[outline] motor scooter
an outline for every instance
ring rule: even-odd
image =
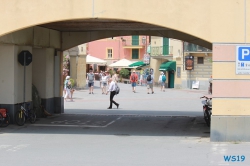
[[[212,98],[206,97],[208,96],[202,96],[204,97],[200,97],[200,99],[204,98],[206,99],[202,101],[203,107],[203,109],[204,119],[207,125],[208,126],[210,127],[211,120],[212,110]]]

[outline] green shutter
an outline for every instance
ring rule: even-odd
[[[139,45],[139,36],[132,36],[132,45]]]
[[[169,38],[163,38],[163,55],[169,55]]]
[[[139,49],[132,49],[132,59],[139,59]]]

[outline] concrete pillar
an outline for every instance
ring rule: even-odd
[[[234,141],[250,141],[250,132],[249,128],[250,122],[250,82],[250,74],[246,73],[236,74],[236,68],[240,68],[240,71],[245,68],[249,68],[247,62],[243,62],[243,68],[241,62],[240,64],[236,63],[237,50],[237,46],[242,46],[242,44],[217,43],[213,45],[213,106],[211,122],[211,131],[210,133],[211,141],[219,142]],[[250,44],[244,46],[250,47]]]
[[[86,54],[84,55],[79,55],[78,58],[77,73],[77,88],[80,89],[84,89],[86,86]]]
[[[54,100],[54,113],[64,113],[64,103],[63,90],[62,70],[62,66],[63,62],[62,63],[63,56],[62,52],[58,51],[56,53],[55,51],[54,62]]]
[[[14,104],[16,104],[17,103],[32,101],[32,63],[27,66],[26,65],[25,80],[25,93],[24,91],[24,66],[21,65],[18,61],[18,55],[21,51],[26,50],[30,52],[32,55],[32,48],[28,46],[18,46],[6,44],[0,44],[0,95],[0,108],[7,108],[9,111],[11,117],[11,121],[13,124],[14,114],[16,110],[20,109],[20,106]],[[25,94],[25,101],[24,100],[24,92]]]
[[[60,103],[61,99],[60,92],[60,74],[58,76],[58,72],[60,73],[60,59],[55,57],[56,54],[54,49],[50,48],[34,48],[33,51],[33,69],[32,73],[33,77],[32,76],[33,83],[37,89],[41,98],[42,105],[44,105],[47,111],[51,113],[60,113]],[[55,105],[59,105],[59,109],[57,106],[55,110]],[[55,75],[55,70],[57,73],[56,77]]]
[[[74,86],[76,85],[77,81],[77,55],[74,55],[70,54],[70,78],[74,80],[75,81],[75,85]]]
[[[68,51],[70,58],[70,74],[71,80],[72,78],[75,82],[75,86],[77,83],[77,57],[79,52],[78,47],[75,47],[68,50]]]

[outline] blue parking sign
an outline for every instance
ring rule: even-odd
[[[238,60],[241,61],[250,61],[250,47],[243,46],[239,46],[238,49]]]
[[[250,46],[248,45],[240,45],[242,46],[237,46],[236,49],[236,64],[235,62],[236,68],[236,74],[246,75],[250,75]]]

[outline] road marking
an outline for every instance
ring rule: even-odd
[[[107,127],[112,124],[116,122],[116,121],[121,119],[123,117],[119,117],[114,120],[103,126],[93,125],[85,125],[85,123],[81,123],[74,125],[69,124],[71,123],[67,123],[67,120],[61,121],[54,121],[50,123],[52,124],[31,124],[31,126],[38,126],[53,127],[84,127],[99,128],[103,128]],[[79,120],[72,120],[70,121],[81,122],[80,120]],[[65,124],[62,124],[63,123]]]

